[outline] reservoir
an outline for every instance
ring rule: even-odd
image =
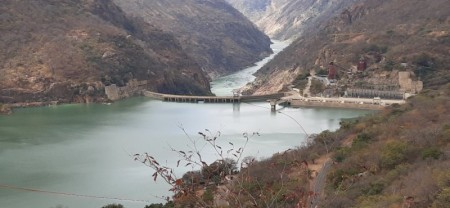
[[[99,208],[106,204],[117,203],[123,204],[127,208],[141,208],[153,202],[161,202],[161,197],[171,195],[167,192],[168,186],[161,181],[154,182],[152,176],[154,171],[140,163],[134,161],[132,155],[136,153],[148,153],[153,156],[161,163],[174,168],[179,157],[170,149],[189,150],[191,139],[201,142],[202,137],[197,134],[207,129],[211,132],[222,132],[218,142],[224,146],[230,142],[239,147],[245,143],[243,133],[258,132],[260,136],[251,136],[244,153],[260,159],[270,157],[272,154],[302,145],[306,137],[304,130],[309,134],[338,129],[341,119],[360,117],[373,111],[341,109],[313,108],[303,108],[299,109],[287,108],[280,109],[281,113],[271,113],[269,103],[234,104],[170,103],[139,97],[125,100],[109,105],[95,104],[85,105],[75,104],[47,107],[20,109],[10,116],[0,116],[0,208],[23,208],[27,207],[46,208]],[[216,92],[227,93],[242,83],[229,77],[213,83]],[[207,161],[212,162],[218,157],[206,146],[200,150]],[[178,177],[191,169],[179,167],[176,171]],[[250,79],[252,73],[244,70]]]

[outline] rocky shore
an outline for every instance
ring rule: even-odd
[[[9,105],[1,104],[0,105],[0,115],[8,115],[12,113],[12,110],[10,106]]]

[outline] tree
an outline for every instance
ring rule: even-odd
[[[405,160],[406,160],[406,155],[408,146],[405,142],[399,141],[392,141],[394,142],[387,143],[383,149],[382,148],[381,157],[381,163],[383,167],[390,169],[394,168],[397,165],[401,163]]]
[[[212,202],[211,197],[203,197],[196,192],[202,187],[206,187],[211,184],[218,185],[228,175],[238,173],[237,165],[240,164],[245,149],[250,137],[259,134],[255,132],[251,135],[244,133],[245,144],[241,147],[235,147],[233,143],[229,142],[227,147],[221,146],[217,143],[221,135],[221,132],[212,133],[207,128],[204,132],[199,132],[201,139],[194,139],[181,127],[191,144],[187,150],[180,150],[172,148],[172,152],[178,155],[180,159],[177,162],[176,167],[182,166],[190,166],[193,170],[198,169],[202,171],[193,171],[185,173],[182,178],[178,178],[174,173],[174,168],[161,165],[155,158],[147,153],[133,155],[134,159],[153,169],[155,171],[152,176],[155,181],[158,177],[162,178],[165,182],[171,186],[170,190],[174,195],[174,200],[179,202],[184,200],[187,204],[184,206],[209,206]],[[202,151],[206,151],[207,146],[214,151],[218,159],[214,162],[208,165],[203,158]]]

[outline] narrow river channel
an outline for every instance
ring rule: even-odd
[[[49,107],[18,109],[12,116],[0,116],[0,208],[24,208],[28,207],[45,208],[67,207],[74,208],[99,208],[106,204],[115,203],[123,204],[127,208],[142,208],[149,203],[162,201],[159,197],[169,195],[167,186],[162,181],[152,182],[152,170],[134,161],[130,154],[147,152],[168,166],[175,167],[178,159],[169,148],[188,149],[189,141],[182,128],[194,139],[202,139],[197,133],[206,129],[223,132],[219,140],[224,144],[231,142],[236,145],[243,145],[245,141],[242,135],[245,132],[259,132],[260,136],[251,137],[244,154],[262,158],[268,157],[275,153],[301,145],[306,137],[300,126],[292,118],[302,125],[308,133],[317,133],[327,129],[332,130],[337,129],[341,119],[357,117],[372,113],[370,111],[356,110],[311,108],[295,109],[289,108],[281,109],[285,114],[271,113],[267,103],[239,104],[214,104],[168,103],[140,97],[125,100],[109,105],[94,104],[88,105],[75,104]],[[251,75],[257,69],[253,68],[241,71],[247,78],[243,80],[241,75],[232,75],[212,83],[215,94],[225,94],[253,79]],[[209,163],[217,158],[211,150],[204,148],[203,152]],[[179,177],[189,168],[181,168],[176,170]]]

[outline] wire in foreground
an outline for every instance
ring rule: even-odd
[[[102,199],[118,201],[138,202],[147,203],[153,203],[147,200],[131,199],[125,198],[111,197],[99,196],[80,194],[72,193],[60,192],[44,190],[31,188],[27,188],[14,186],[2,184],[0,184],[0,188],[4,189],[17,190],[27,192],[32,192],[45,194],[56,195],[60,195],[72,197],[90,198],[93,199]],[[159,198],[159,197],[154,196],[154,197]]]

